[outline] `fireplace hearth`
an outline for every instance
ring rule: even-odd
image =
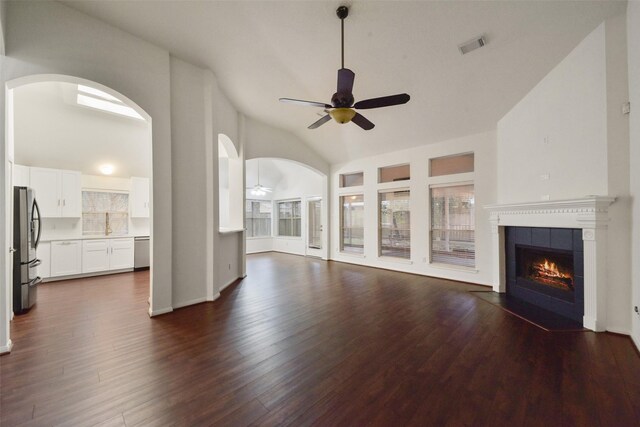
[[[506,261],[507,296],[535,305],[543,309],[582,323],[584,308],[583,246],[581,229],[524,227],[506,227],[505,251]]]

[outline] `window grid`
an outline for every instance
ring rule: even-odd
[[[251,200],[246,200],[245,212],[246,230],[246,237],[271,237],[271,221],[272,203],[271,201]]]
[[[287,237],[301,237],[301,201],[286,201],[278,202],[278,236]]]
[[[341,238],[340,241],[340,250],[347,253],[364,254],[364,195],[358,195],[340,196],[340,203],[341,207],[340,230]]]
[[[431,219],[431,262],[449,264],[467,267],[475,267],[475,207],[474,184],[456,185],[430,188]]]
[[[402,191],[384,192],[379,193],[379,255],[382,256],[410,259],[411,255],[410,222],[410,194],[409,190],[400,190]]]

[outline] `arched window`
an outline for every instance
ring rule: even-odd
[[[244,194],[243,181],[243,171],[242,162],[238,155],[234,145],[230,138],[224,134],[218,134],[219,184],[219,231],[240,230],[244,228],[243,221],[243,198]]]

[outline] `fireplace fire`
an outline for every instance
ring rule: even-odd
[[[555,262],[551,262],[545,258],[543,262],[531,265],[529,271],[529,278],[533,280],[541,282],[547,285],[566,290],[573,290],[573,279],[572,275],[559,270]]]
[[[565,294],[565,297],[569,297],[574,291],[574,278],[573,257],[571,252],[553,249],[516,245],[516,257],[517,263],[516,272],[517,280],[523,280],[529,283],[541,292],[557,295],[559,291]]]

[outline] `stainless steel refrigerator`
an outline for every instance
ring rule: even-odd
[[[13,277],[13,308],[14,314],[23,314],[36,303],[37,295],[37,286],[42,280],[37,274],[37,267],[42,263],[37,257],[37,249],[41,234],[41,225],[40,212],[32,188],[15,186],[14,191],[14,200]]]

